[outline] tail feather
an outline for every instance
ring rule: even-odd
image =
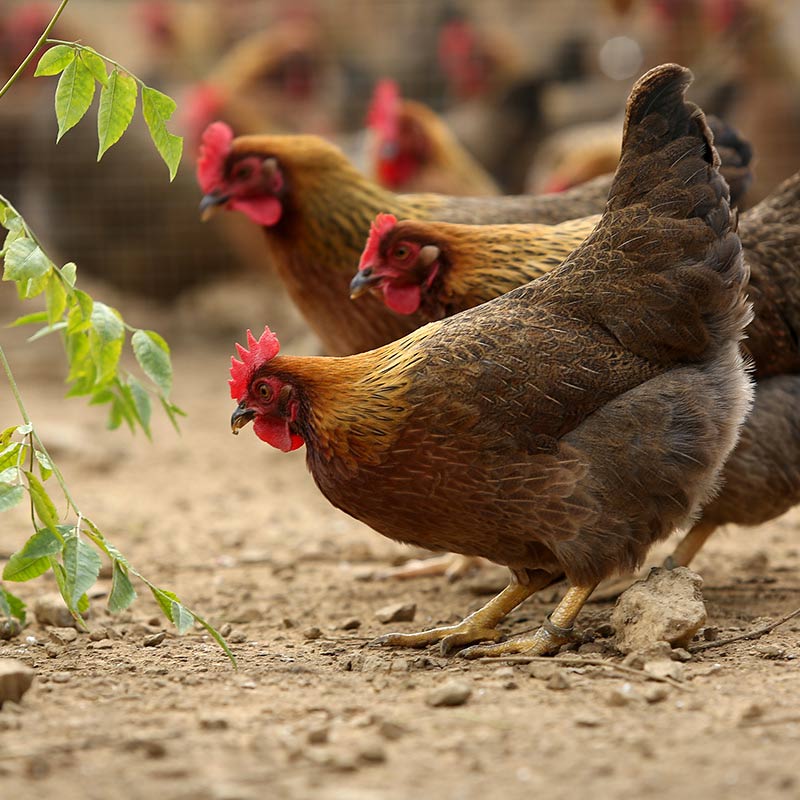
[[[714,140],[714,146],[720,157],[720,171],[729,186],[730,194],[730,201],[732,205],[741,205],[745,195],[754,180],[754,175],[752,169],[752,147],[733,126],[716,117],[709,115],[706,120],[713,134]]]

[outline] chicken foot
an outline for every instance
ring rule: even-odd
[[[532,594],[554,583],[554,576],[548,573],[541,573],[526,584],[512,583],[486,604],[457,624],[435,628],[416,633],[390,633],[377,638],[372,644],[384,646],[423,647],[440,641],[441,654],[446,655],[458,647],[480,641],[488,640],[496,641],[502,637],[502,633],[495,628],[503,618]]]
[[[527,655],[547,655],[571,640],[574,621],[583,606],[596,587],[597,583],[587,586],[571,586],[552,613],[548,616],[544,624],[532,634],[526,634],[512,638],[504,642],[490,645],[476,645],[463,650],[460,654],[463,658],[473,659],[485,657],[501,657],[506,655],[523,653]]]

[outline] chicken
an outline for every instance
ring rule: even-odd
[[[400,97],[397,84],[389,79],[377,83],[368,116],[368,125],[374,136],[370,154],[371,176],[378,182],[394,191],[417,192],[436,192],[452,195],[480,196],[498,194],[499,190],[491,177],[458,141],[441,117],[424,104]]]
[[[716,527],[726,523],[757,525],[778,516],[800,500],[800,337],[800,172],[758,205],[740,216],[739,229],[745,259],[751,270],[749,289],[756,316],[748,328],[745,348],[755,364],[757,383],[754,409],[743,427],[741,441],[724,468],[722,490],[666,563],[686,566]],[[467,226],[433,222],[401,221],[380,214],[374,224],[359,270],[351,285],[354,296],[367,290],[381,293],[387,306],[398,313],[421,313],[426,320],[437,320],[488,301],[552,270],[591,233],[600,218],[596,216],[552,226]],[[424,572],[415,564],[412,574],[432,574],[451,562],[430,560]]]
[[[335,146],[316,136],[245,136],[234,139],[232,130],[224,123],[214,123],[205,131],[196,173],[204,196],[200,204],[205,218],[220,207],[241,211],[265,231],[270,260],[298,309],[331,355],[346,355],[371,349],[409,333],[419,325],[422,319],[389,313],[377,298],[367,296],[356,306],[350,302],[350,280],[357,267],[371,222],[380,211],[402,218],[429,219],[463,223],[530,222],[555,223],[603,211],[611,179],[603,177],[557,195],[468,198],[430,194],[401,196],[377,185],[358,172]]]
[[[237,405],[230,422],[235,433],[252,420],[257,437],[286,452],[306,444],[307,463],[317,485],[330,502],[388,537],[417,545],[486,557],[511,569],[512,581],[503,592],[460,624],[415,634],[390,634],[379,641],[392,645],[421,646],[441,640],[443,650],[499,636],[498,622],[529,595],[566,577],[570,589],[539,631],[496,646],[469,648],[468,657],[516,652],[548,653],[569,639],[572,622],[598,582],[610,574],[637,566],[651,545],[691,518],[715,490],[717,474],[735,442],[752,394],[738,344],[751,313],[744,291],[747,275],[711,136],[701,112],[683,98],[691,73],[675,64],[649,71],[635,86],[628,103],[622,157],[604,215],[593,234],[555,271],[490,302],[418,329],[395,343],[346,358],[280,357],[278,338],[267,328],[232,360],[230,388]]]

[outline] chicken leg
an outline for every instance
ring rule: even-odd
[[[481,608],[468,616],[458,624],[440,627],[416,633],[390,633],[377,638],[372,644],[387,646],[422,647],[439,641],[442,654],[447,655],[457,647],[484,640],[498,641],[503,634],[495,628],[504,617],[531,595],[555,582],[559,577],[545,572],[537,572],[527,584],[512,583]]]
[[[596,587],[597,583],[587,586],[571,586],[555,609],[548,617],[543,625],[533,633],[515,637],[504,642],[491,645],[478,645],[470,647],[460,653],[464,658],[472,659],[523,653],[527,655],[545,655],[551,653],[561,645],[570,641],[574,621],[583,606]]]
[[[665,559],[663,566],[668,569],[673,569],[680,566],[688,567],[694,557],[718,526],[714,523],[700,521],[688,531],[670,556]]]

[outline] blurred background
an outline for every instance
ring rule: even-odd
[[[175,97],[179,106],[171,127],[186,137],[183,163],[172,186],[138,113],[128,134],[96,164],[96,113],[92,113],[55,146],[54,78],[32,79],[33,67],[0,102],[0,190],[14,202],[58,261],[76,260],[81,274],[97,277],[123,293],[182,312],[211,326],[241,330],[244,304],[252,303],[273,319],[287,305],[281,289],[265,269],[260,232],[238,214],[220,215],[205,226],[199,220],[194,161],[199,134],[214,119],[228,120],[237,134],[261,132],[310,132],[331,138],[364,170],[398,189],[415,189],[376,167],[375,128],[381,127],[373,96],[381,78],[394,79],[389,95],[421,101],[434,110],[495,183],[485,191],[522,192],[556,191],[613,169],[618,155],[623,105],[633,81],[651,66],[673,60],[691,67],[697,77],[690,98],[738,128],[753,145],[756,179],[746,198],[751,205],[800,166],[800,4],[794,0],[447,0],[319,0],[315,2],[230,0],[72,0],[52,35],[55,39],[78,39],[120,62],[149,84]],[[46,24],[58,3],[4,0],[0,9],[0,83],[10,76]],[[417,140],[425,133],[411,125],[406,136]]]

